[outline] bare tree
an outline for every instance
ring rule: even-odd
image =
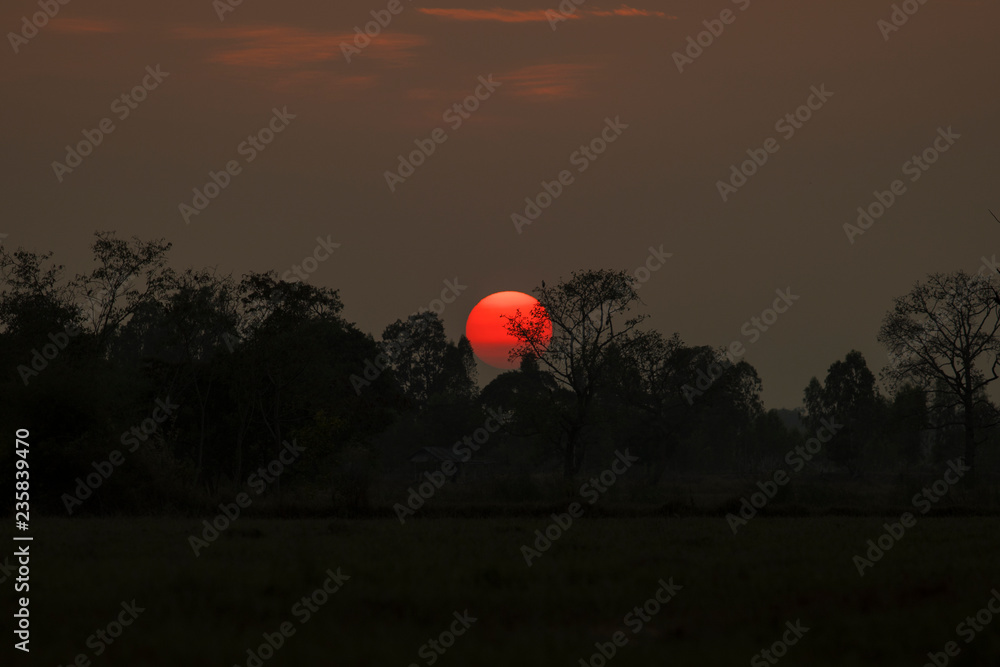
[[[544,283],[533,291],[540,303],[529,313],[502,314],[508,322],[507,331],[520,342],[511,352],[510,359],[532,357],[562,387],[571,391],[573,402],[558,414],[562,435],[561,447],[564,460],[564,474],[568,479],[579,471],[583,459],[582,432],[591,418],[595,396],[611,382],[607,366],[613,350],[631,337],[644,316],[628,318],[627,314],[638,300],[634,278],[625,271],[598,270],[573,273],[571,279],[549,288]]]
[[[162,240],[144,242],[134,236],[129,242],[115,237],[115,232],[97,232],[92,248],[97,265],[89,274],[78,275],[72,285],[81,295],[86,304],[84,308],[85,319],[102,353],[106,350],[111,338],[118,333],[120,327],[145,304],[162,296],[165,281],[169,275],[169,270],[165,269],[166,255],[172,245]],[[144,283],[142,291],[134,284],[137,279]]]
[[[999,378],[1000,360],[1000,304],[990,282],[961,271],[950,274],[932,274],[925,283],[917,283],[908,295],[894,299],[894,308],[884,318],[878,337],[895,361],[883,374],[894,385],[910,380],[933,397],[940,406],[961,408],[959,424],[964,428],[965,463],[972,469],[970,477],[974,479],[977,431],[986,426],[977,417],[990,408],[985,392],[987,386]]]

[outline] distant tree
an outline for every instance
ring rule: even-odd
[[[49,263],[52,253],[42,254],[21,250],[10,252],[0,245],[0,332],[16,337],[35,338],[59,331],[67,326],[79,323],[79,311],[72,301],[72,294],[62,282],[63,266]]]
[[[707,452],[709,445],[715,445],[715,454],[719,463],[730,462],[738,469],[746,469],[755,456],[749,445],[751,432],[755,423],[765,413],[761,396],[762,382],[755,368],[748,362],[744,360],[724,367],[722,375],[714,381],[705,394],[694,402],[696,421],[695,431],[709,436],[704,440]],[[721,364],[727,359],[724,350],[713,350],[715,360]],[[707,348],[693,348],[701,351],[707,356]]]
[[[438,315],[429,310],[409,316],[406,320],[399,320],[387,326],[383,333],[381,346],[384,354],[389,358],[389,366],[400,389],[415,408],[422,409],[428,405],[433,397],[448,397],[453,400],[471,400],[476,392],[475,373],[475,363],[470,342],[463,336],[458,345],[447,340],[442,321]]]
[[[84,320],[97,345],[98,354],[105,354],[120,328],[138,309],[162,296],[170,271],[165,269],[166,255],[172,245],[162,240],[142,241],[135,237],[130,241],[118,239],[113,232],[96,232],[92,249],[97,266],[87,274],[78,274],[73,283],[73,288],[83,304]]]
[[[762,382],[755,368],[744,360],[734,364],[728,358],[724,349],[716,349],[709,346],[696,346],[682,349],[676,363],[685,375],[685,384],[682,388],[685,399],[692,407],[692,415],[687,437],[690,462],[705,469],[745,469],[749,463],[748,438],[753,424],[764,411],[761,396]],[[705,389],[692,389],[691,382],[698,388],[697,379],[715,377]]]
[[[569,480],[580,470],[584,453],[582,434],[592,418],[595,398],[611,384],[608,362],[615,349],[635,334],[643,316],[629,317],[629,311],[639,302],[634,279],[627,271],[592,270],[573,273],[570,279],[553,286],[542,285],[533,290],[539,304],[528,313],[517,312],[503,315],[507,321],[507,331],[519,341],[511,353],[511,359],[533,358],[544,371],[572,396],[571,404],[556,403],[551,417],[559,423],[564,476]],[[547,341],[546,317],[551,324],[551,338]]]
[[[852,349],[842,361],[836,361],[829,367],[825,380],[822,385],[816,377],[812,378],[805,390],[806,423],[809,430],[814,432],[822,426],[823,419],[843,425],[825,447],[828,460],[846,467],[854,474],[858,473],[865,446],[875,437],[883,407],[883,402],[876,386],[876,378],[867,365],[862,353]]]
[[[37,506],[44,511],[65,511],[60,496],[90,462],[107,457],[108,442],[117,442],[127,424],[122,424],[121,416],[134,399],[136,369],[120,371],[94,355],[93,337],[86,329],[78,299],[71,282],[64,281],[63,266],[51,262],[52,254],[0,248],[0,359],[6,372],[0,376],[0,401],[5,407],[0,413],[0,425],[11,432],[25,424],[33,424],[31,435],[47,445],[35,452],[34,463],[48,472],[37,480]],[[0,454],[0,467],[8,467],[4,456]],[[105,490],[118,485],[116,481],[105,485]]]
[[[551,373],[540,368],[536,359],[528,354],[522,361],[519,369],[502,373],[484,387],[479,396],[482,407],[498,412],[502,410],[511,416],[502,427],[504,433],[533,445],[532,449],[540,453],[547,463],[553,456],[561,464],[564,432],[558,416],[571,408],[574,400],[572,393],[557,382]]]
[[[905,462],[911,465],[921,462],[924,454],[923,443],[923,435],[930,426],[926,393],[919,387],[907,384],[898,387],[889,408],[889,416],[886,427],[888,437],[893,440],[899,453]]]
[[[608,367],[612,374],[614,392],[623,403],[636,411],[636,415],[629,415],[625,427],[630,436],[629,441],[637,444],[637,454],[646,470],[648,484],[656,484],[665,471],[668,459],[673,453],[679,441],[688,434],[692,425],[692,407],[684,397],[682,387],[688,375],[685,358],[687,351],[678,335],[666,339],[657,331],[645,331],[632,337],[622,345],[615,348]]]
[[[431,311],[423,311],[387,325],[379,344],[380,354],[374,360],[375,366],[386,368],[378,383],[389,392],[393,400],[395,423],[383,432],[378,441],[379,454],[390,469],[400,470],[400,466],[422,447],[449,447],[482,425],[484,419],[477,401],[476,367],[471,345],[463,335],[457,343],[448,340],[441,317]],[[371,399],[366,389],[365,400]],[[456,482],[460,475],[449,478]],[[366,367],[372,368],[370,360]]]
[[[380,353],[374,339],[340,317],[343,305],[336,290],[278,280],[274,273],[250,273],[239,284],[210,270],[175,272],[164,265],[169,243],[120,240],[103,231],[94,242],[95,268],[66,283],[50,255],[0,249],[0,357],[10,372],[0,376],[0,398],[8,409],[0,412],[0,420],[11,432],[29,422],[33,437],[47,445],[39,451],[37,463],[50,473],[39,479],[44,511],[65,511],[63,492],[107,455],[109,445],[136,434],[135,462],[106,482],[84,511],[160,508],[163,500],[194,508],[228,481],[241,484],[247,471],[274,460],[285,441],[298,440],[305,448],[301,461],[280,475],[281,485],[298,477],[337,483],[330,472],[339,465],[344,472],[337,492],[348,504],[361,506],[378,460],[371,441],[393,421],[398,397],[385,380],[358,396],[350,378]],[[442,394],[470,401],[475,388],[470,345],[464,340],[450,347],[442,362],[451,381],[441,381]],[[146,429],[155,404],[167,400],[177,407],[149,433]],[[45,348],[28,380],[17,377],[17,365],[32,364],[32,350]],[[9,454],[0,453],[0,468],[9,461]],[[71,324],[75,333],[62,333]]]
[[[907,295],[895,299],[893,308],[884,318],[878,337],[895,362],[884,373],[891,384],[911,382],[931,395],[934,402],[943,407],[950,406],[962,411],[956,417],[964,432],[964,456],[966,465],[972,469],[969,480],[974,481],[978,430],[990,426],[979,421],[986,405],[984,389],[1000,377],[1000,301],[990,283],[980,277],[960,271],[949,274],[933,274],[923,283],[917,283]]]
[[[753,421],[744,439],[740,459],[742,472],[758,477],[763,474],[769,475],[775,470],[786,465],[785,457],[805,440],[804,436],[799,430],[788,427],[777,409],[771,409],[758,415]]]
[[[297,430],[309,426],[317,411],[331,406],[330,393],[335,385],[328,380],[335,367],[331,362],[342,342],[343,335],[349,327],[340,317],[343,305],[338,292],[329,288],[313,286],[303,282],[280,281],[274,272],[247,274],[239,284],[242,308],[238,371],[242,386],[251,390],[241,392],[240,400],[250,400],[252,409],[244,413],[268,434],[268,446],[259,454],[265,461],[278,455]]]
[[[929,451],[933,462],[939,465],[964,454],[964,407],[944,381],[938,380],[934,391],[925,396],[925,400],[929,399],[927,407],[927,416],[928,426],[934,430],[932,444]],[[974,417],[977,428],[977,453],[980,444],[989,440],[989,430],[998,423],[995,409],[984,388],[977,392]]]
[[[655,437],[645,439],[641,450],[650,467],[650,481],[658,480],[663,474],[667,461],[681,442],[688,442],[699,451],[697,464],[711,463],[715,468],[740,456],[737,451],[748,428],[763,408],[760,399],[760,382],[754,369],[747,362],[736,364],[726,363],[722,353],[708,346],[687,347],[675,333],[669,340],[656,331],[645,331],[630,337],[619,349],[621,357],[608,367],[619,370],[615,384],[616,392],[629,405],[639,409],[647,426],[655,432]],[[715,381],[703,391],[692,391],[689,383],[701,372],[719,366]]]
[[[157,361],[169,386],[176,386],[173,396],[179,401],[183,393],[183,401],[197,416],[196,430],[195,483],[199,483],[205,462],[205,449],[211,428],[209,422],[214,391],[223,379],[220,358],[229,352],[239,324],[239,302],[235,284],[229,276],[217,276],[214,272],[189,270],[179,274],[170,273],[164,281],[164,299],[136,311],[118,339],[135,337],[141,359]]]
[[[444,360],[443,371],[433,389],[436,394],[452,400],[464,401],[468,402],[476,398],[478,392],[476,362],[473,349],[470,340],[463,334],[456,345],[450,344]]]

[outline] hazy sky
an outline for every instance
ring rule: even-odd
[[[763,380],[767,407],[799,406],[806,382],[856,347],[876,372],[888,359],[874,337],[891,300],[931,271],[978,270],[983,255],[1000,254],[1000,227],[986,211],[1000,211],[999,3],[994,0],[928,0],[897,30],[888,30],[893,3],[868,0],[598,3],[587,0],[567,20],[554,22],[559,3],[457,4],[401,0],[392,16],[385,1],[246,1],[219,16],[223,0],[181,0],[155,3],[75,0],[28,39],[7,35],[1,60],[3,223],[6,246],[55,251],[71,271],[83,270],[95,229],[173,241],[173,266],[217,266],[225,272],[290,268],[315,252],[318,237],[339,245],[308,279],[341,290],[347,317],[372,334],[439,297],[447,279],[468,287],[443,312],[448,334],[457,339],[475,302],[496,290],[522,290],[589,268],[637,269],[659,247],[672,254],[639,291],[652,325],[691,344],[725,345],[740,339]],[[880,219],[850,244],[844,227],[898,178],[905,191]],[[532,224],[516,229],[511,218],[565,169],[572,180]],[[239,171],[204,210],[186,220],[179,208],[232,160]],[[788,287],[799,298],[755,343],[740,330]],[[406,181],[389,187],[384,173],[431,136],[446,137]],[[724,202],[718,184],[771,137],[767,162]],[[115,128],[70,173],[54,165],[104,119]],[[680,72],[676,55],[728,8],[721,33]],[[381,10],[392,19],[366,47],[346,57],[340,47]],[[40,11],[36,1],[8,0],[0,11],[3,33],[22,33],[22,17]],[[926,171],[903,164],[935,143],[940,127],[959,135]],[[608,119],[619,120],[614,142],[592,160],[574,151],[600,137]],[[813,87],[833,94],[811,99],[815,108],[798,128],[775,123],[809,101]],[[261,151],[242,143],[272,123],[281,130]],[[482,98],[466,119],[446,111],[478,90]],[[500,83],[489,95],[479,78]],[[295,116],[274,122],[274,108]]]

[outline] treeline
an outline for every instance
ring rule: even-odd
[[[48,253],[0,249],[0,344],[4,433],[30,429],[33,509],[61,513],[197,511],[247,485],[247,479],[275,462],[292,441],[303,452],[267,485],[276,504],[310,498],[341,507],[360,508],[370,504],[372,486],[388,479],[411,480],[410,455],[423,447],[445,448],[481,432],[493,415],[506,414],[504,423],[475,448],[490,476],[516,485],[540,474],[570,480],[604,464],[614,450],[627,448],[641,460],[632,482],[656,488],[669,470],[754,473],[772,469],[831,420],[843,425],[810,465],[857,476],[872,470],[917,467],[968,452],[967,426],[974,426],[974,443],[992,437],[993,409],[980,386],[974,397],[974,420],[965,419],[968,401],[939,378],[933,386],[900,380],[892,397],[883,398],[861,354],[853,351],[805,389],[805,411],[764,411],[760,397],[761,381],[751,364],[730,362],[721,349],[691,345],[644,327],[633,278],[621,271],[588,271],[535,291],[552,323],[552,340],[543,340],[537,312],[511,316],[508,329],[519,337],[521,366],[479,389],[470,342],[448,340],[439,316],[425,311],[393,322],[377,340],[343,318],[338,290],[278,279],[274,272],[250,273],[238,279],[208,269],[179,271],[168,266],[169,242],[118,239],[113,233],[97,233],[91,271],[69,277]],[[10,447],[0,452],[0,467],[13,470]],[[14,483],[6,474],[0,488]]]

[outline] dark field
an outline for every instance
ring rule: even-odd
[[[929,651],[941,652],[949,641],[957,642],[961,653],[948,664],[996,665],[1000,659],[1000,618],[966,643],[955,626],[984,607],[1000,581],[997,565],[999,518],[923,518],[862,578],[851,560],[883,532],[882,523],[899,517],[755,518],[734,537],[723,518],[580,519],[528,568],[519,549],[550,521],[543,519],[415,519],[402,526],[396,520],[239,520],[196,559],[187,538],[199,525],[198,519],[48,519],[35,522],[32,567],[32,664],[69,665],[82,652],[96,665],[248,665],[247,651],[288,621],[295,631],[264,665],[581,665],[620,629],[628,640],[608,665],[743,665],[783,636],[787,621],[810,628],[780,661],[782,665],[924,665]],[[87,638],[116,618],[124,600],[146,609],[99,657],[94,655],[98,643]],[[636,615],[627,626],[625,616],[656,594],[661,579],[683,586],[636,634]],[[339,568],[350,579],[303,623],[303,607],[292,608]],[[421,647],[444,632],[466,610],[475,621],[442,656]]]

